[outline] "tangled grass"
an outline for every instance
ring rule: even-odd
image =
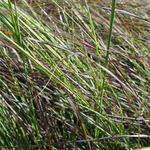
[[[105,149],[133,149],[145,146],[149,146],[150,130],[150,63],[149,39],[150,25],[149,11],[150,3],[146,1],[118,1],[112,0],[112,4],[109,0],[94,1],[84,0],[53,1],[43,0],[36,1],[30,0],[15,1],[5,0],[0,0],[0,7],[0,74],[0,113],[1,117],[0,122],[0,149],[57,149],[61,150],[66,149],[88,149],[92,150]]]

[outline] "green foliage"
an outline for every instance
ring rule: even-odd
[[[0,149],[67,149],[88,149],[92,150],[105,149],[131,149],[138,148],[150,145],[149,138],[150,122],[149,118],[150,104],[149,105],[150,81],[149,42],[145,36],[149,36],[149,23],[148,19],[143,18],[139,15],[143,13],[148,16],[148,7],[141,7],[147,5],[143,2],[134,2],[126,0],[125,4],[122,2],[104,0],[98,1],[83,0],[79,1],[74,0],[62,1],[53,0],[51,1],[44,0],[34,1],[25,0],[19,1],[2,0],[0,3],[0,102]],[[138,6],[138,10],[134,11]]]

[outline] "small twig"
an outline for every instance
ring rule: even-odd
[[[124,135],[116,136],[104,137],[95,139],[85,140],[80,140],[74,141],[75,143],[79,143],[92,142],[96,142],[104,140],[111,140],[116,139],[129,138],[150,138],[150,135],[146,135],[140,134],[138,135]],[[73,143],[73,142],[69,142],[72,143]]]
[[[22,148],[33,148],[37,147],[50,146],[55,146],[59,144],[68,144],[75,143],[73,144],[77,143],[75,144],[80,143],[95,142],[97,142],[107,140],[112,140],[126,138],[150,138],[150,135],[146,135],[141,134],[137,135],[128,135],[112,136],[99,138],[95,139],[83,140],[69,141],[65,141],[54,143],[41,144],[29,145],[12,146],[0,146],[0,148],[10,149],[15,148],[17,149]]]

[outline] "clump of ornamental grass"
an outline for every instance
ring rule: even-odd
[[[150,105],[149,101],[150,97],[150,68],[149,33],[150,29],[149,12],[149,8],[150,4],[148,2],[120,1],[91,1],[86,0],[50,1],[44,0],[40,1],[19,1],[2,0],[0,3],[0,101],[0,149],[56,149],[88,149],[92,150],[101,149],[132,149],[150,145],[149,139],[150,124]]]

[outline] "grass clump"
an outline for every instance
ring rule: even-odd
[[[149,145],[149,132],[150,128],[149,123],[149,112],[150,108],[149,101],[150,84],[149,45],[149,18],[148,3],[145,9],[146,2],[133,2],[127,1],[124,3],[115,0],[109,1],[90,1],[86,0],[82,1],[71,0],[67,1],[58,1],[54,0],[50,2],[46,0],[38,1],[19,1],[2,0],[0,3],[0,42],[0,109],[0,147],[4,149],[89,149],[93,150],[100,149],[131,149],[138,148]],[[144,18],[141,14],[145,14]]]

